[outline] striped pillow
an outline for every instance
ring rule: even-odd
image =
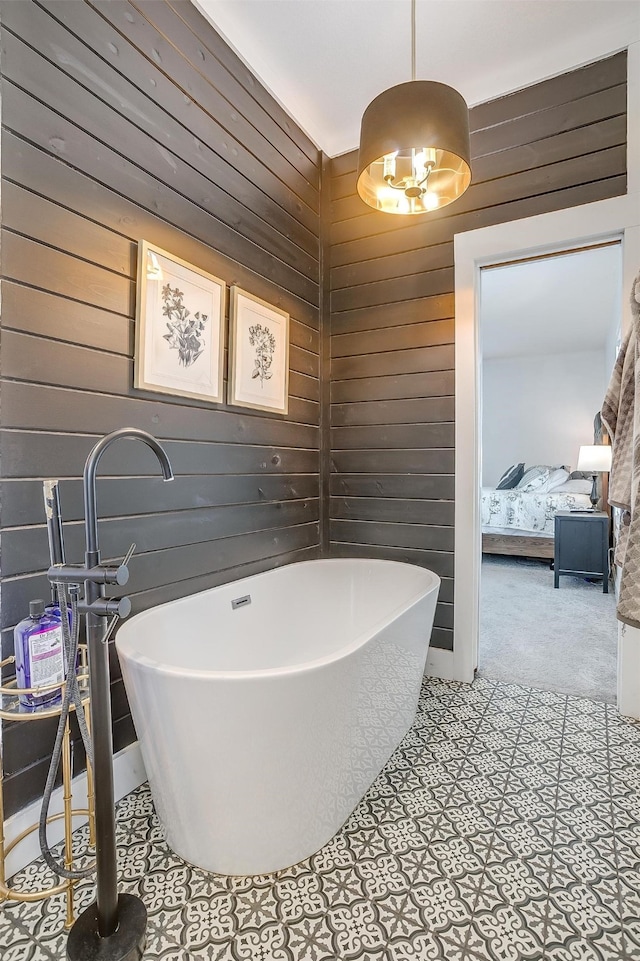
[[[504,472],[497,485],[497,490],[513,489],[519,482],[523,476],[524,472],[524,462],[513,465]]]

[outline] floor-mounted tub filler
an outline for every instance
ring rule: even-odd
[[[412,565],[385,560],[327,559],[298,563],[227,584],[141,613],[123,624],[116,638],[118,653],[154,801],[171,847],[187,861],[212,872],[234,875],[267,874],[301,861],[322,847],[344,823],[413,723],[422,680],[440,581],[434,573]]]

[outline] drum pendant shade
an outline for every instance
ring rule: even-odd
[[[462,195],[471,182],[468,108],[464,99],[453,87],[434,81],[413,80],[387,89],[372,101],[365,111],[362,120],[357,172],[357,190],[363,201],[375,209],[394,214],[416,214],[444,207]]]

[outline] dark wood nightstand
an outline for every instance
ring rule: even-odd
[[[586,577],[603,578],[603,592],[608,593],[609,570],[608,565],[609,517],[605,512],[582,512],[558,511],[555,516],[554,561],[554,588],[559,588],[559,576],[568,574]]]

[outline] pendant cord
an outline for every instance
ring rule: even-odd
[[[411,72],[412,70],[411,78],[414,82],[416,78],[416,0],[411,0]]]

